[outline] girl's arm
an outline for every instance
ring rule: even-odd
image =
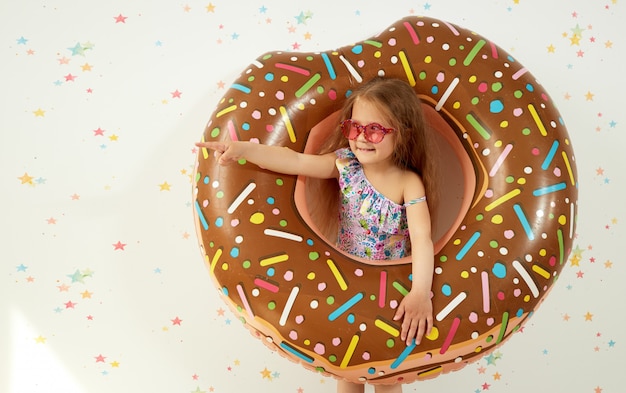
[[[244,159],[257,165],[262,168],[283,174],[300,175],[318,178],[331,178],[337,176],[337,170],[335,164],[336,157],[334,153],[319,155],[300,153],[285,147],[265,145],[251,142],[233,141],[225,141],[221,142],[197,142],[196,146],[210,149],[215,151],[215,156],[221,166]]]
[[[414,338],[416,345],[420,343],[424,335],[430,334],[433,324],[433,314],[431,294],[434,266],[434,255],[433,242],[431,236],[431,222],[427,202],[420,202],[406,208],[409,231],[411,239],[412,277],[412,286],[410,292],[402,299],[393,320],[399,320],[403,318],[401,334],[401,339],[406,340],[407,346],[411,344]],[[418,176],[414,174],[415,178],[411,177],[406,183],[404,197],[406,202],[424,195],[424,187]]]

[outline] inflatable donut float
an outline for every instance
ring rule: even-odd
[[[394,310],[411,286],[411,259],[375,263],[354,258],[336,249],[333,242],[320,234],[307,209],[306,179],[270,172],[244,161],[221,168],[207,149],[199,149],[193,188],[195,224],[204,260],[221,297],[253,334],[274,350],[309,369],[357,383],[392,384],[427,379],[460,368],[487,355],[520,329],[549,293],[567,259],[575,232],[578,185],[575,159],[566,127],[548,94],[526,68],[494,43],[471,31],[441,20],[412,16],[400,20],[372,38],[334,50],[319,53],[273,52],[262,55],[243,71],[221,98],[204,131],[202,140],[249,140],[311,152],[328,133],[336,130],[336,114],[351,91],[372,77],[379,76],[407,80],[423,101],[430,126],[438,137],[439,159],[446,172],[442,179],[442,201],[435,217],[439,228],[435,235],[435,271],[432,292],[435,328],[420,344],[407,346],[399,337],[400,323],[393,321]]]

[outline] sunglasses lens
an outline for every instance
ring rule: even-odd
[[[378,143],[382,141],[385,135],[385,133],[381,126],[377,124],[370,124],[366,126],[365,131],[365,135],[364,135],[366,139],[367,140],[372,143]]]
[[[343,133],[345,137],[351,140],[355,140],[358,136],[359,135],[359,131],[355,124],[350,120],[346,120],[341,123],[341,128]]]

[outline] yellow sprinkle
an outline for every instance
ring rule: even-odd
[[[346,351],[346,353],[340,365],[341,368],[346,368],[352,356],[353,355],[359,340],[359,336],[358,335],[354,335],[351,340],[349,345]]]
[[[271,257],[260,260],[260,265],[264,267],[265,266],[271,265],[277,263],[283,262],[288,260],[289,258],[288,254],[283,254]]]
[[[379,328],[394,337],[398,337],[400,333],[398,329],[397,329],[385,322],[379,319],[375,319],[375,326]]]
[[[250,222],[254,224],[260,224],[264,222],[264,214],[261,212],[255,212],[250,218]]]

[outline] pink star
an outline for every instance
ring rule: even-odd
[[[98,362],[103,362],[104,364],[106,357],[100,354],[99,355],[95,357],[97,363]]]
[[[193,380],[198,380],[199,376],[196,374],[195,373],[192,377]]]
[[[120,13],[118,16],[114,17],[115,21],[115,23],[125,23],[125,21],[127,18]]]
[[[482,389],[485,390],[489,390],[490,386],[488,383],[484,383],[482,386]]]
[[[577,278],[583,278],[584,274],[584,272],[580,271],[579,270],[576,274]]]
[[[94,136],[104,136],[104,134],[105,130],[102,130],[100,127],[95,130],[93,130],[94,134]]]
[[[75,76],[70,73],[71,74],[69,74],[65,76],[64,77],[67,83],[68,80],[69,81],[73,81],[78,77],[76,76]]]
[[[73,303],[72,301],[68,301],[65,305],[66,309],[70,308],[74,309],[77,303]]]
[[[85,318],[88,318],[86,319],[92,321],[94,319],[92,315],[89,315]]]
[[[182,92],[181,92],[177,90],[173,91],[175,92],[171,92],[172,98],[181,98]]]
[[[299,50],[300,46],[300,44],[296,42],[293,44],[292,45],[292,49],[295,50]]]
[[[118,242],[113,244],[114,248],[114,250],[124,250],[124,247],[127,245],[123,243],[122,244],[119,240]]]
[[[180,317],[175,317],[175,319],[171,320],[173,325],[179,325],[180,327],[182,320],[178,318]]]

